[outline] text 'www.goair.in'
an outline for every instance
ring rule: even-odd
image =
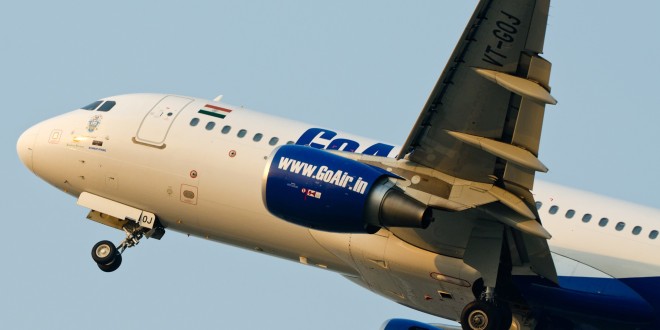
[[[349,175],[349,173],[341,170],[332,170],[327,166],[323,165],[319,166],[296,160],[285,157],[281,157],[278,165],[278,169],[301,175],[306,177],[311,178],[338,186],[360,194],[364,194],[369,183],[362,180],[362,177],[355,178],[354,176]]]

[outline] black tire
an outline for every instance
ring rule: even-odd
[[[100,269],[105,272],[112,272],[118,269],[122,262],[122,258],[121,254],[117,253],[115,256],[113,261],[109,264],[97,264]]]
[[[115,246],[111,241],[104,240],[95,244],[92,249],[91,254],[94,261],[98,264],[102,264],[106,265],[112,263],[114,258],[119,254]]]
[[[482,301],[473,301],[464,307],[461,317],[461,325],[464,330],[498,330],[502,329],[502,322],[499,309],[495,306],[493,304]]]

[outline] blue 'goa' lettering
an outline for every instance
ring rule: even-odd
[[[393,146],[381,143],[377,143],[367,148],[363,153],[364,154],[368,155],[381,156],[385,157],[389,155],[389,153],[393,150]]]
[[[312,141],[316,140],[325,140],[329,141],[336,136],[336,133],[332,131],[319,128],[311,128],[302,134],[295,144],[300,145],[308,145],[311,147],[319,149],[324,149],[327,145],[319,144]]]
[[[326,149],[331,150],[341,150],[351,152],[355,152],[359,147],[359,143],[356,142],[351,140],[340,138],[336,138],[338,139],[335,139],[328,145]]]
[[[338,134],[335,132],[330,130],[319,128],[310,128],[301,135],[295,144],[298,145],[309,145],[309,146],[317,149],[336,150],[352,152],[356,152],[361,145],[356,141],[344,138],[335,138]],[[368,155],[380,156],[387,157],[394,148],[394,146],[382,143],[376,143],[366,148],[362,153]]]

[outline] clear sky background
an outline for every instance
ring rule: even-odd
[[[138,92],[160,92],[211,98],[223,93],[225,102],[400,144],[404,141],[473,10],[477,0],[355,1],[74,1],[58,1],[14,1],[3,3],[0,13],[0,149],[3,183],[0,199],[4,213],[0,228],[0,329],[145,329],[213,328],[220,329],[378,329],[387,318],[402,317],[433,323],[437,318],[402,307],[361,288],[335,274],[169,231],[161,241],[145,240],[125,254],[122,267],[111,275],[101,272],[90,258],[91,245],[102,239],[122,240],[122,232],[85,220],[86,210],[76,205],[75,199],[45,184],[20,164],[14,146],[21,132],[37,122],[111,95]],[[547,107],[540,157],[551,170],[538,178],[660,208],[657,143],[660,139],[660,47],[658,19],[659,1],[554,0],[551,9],[544,56],[553,63],[551,83],[559,105]]]

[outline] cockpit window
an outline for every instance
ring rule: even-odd
[[[83,107],[80,109],[89,110],[94,110],[104,101],[96,101]]]
[[[107,101],[97,109],[99,110],[97,111],[101,111],[106,112],[110,110],[115,106],[116,102],[114,101]]]

